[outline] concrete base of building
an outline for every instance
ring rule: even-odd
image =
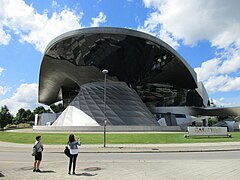
[[[179,131],[180,133],[181,129],[180,126],[106,126],[106,131],[109,132],[177,132]],[[33,126],[33,130],[36,131],[51,131],[74,132],[103,132],[103,126]]]

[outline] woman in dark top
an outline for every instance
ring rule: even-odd
[[[72,174],[75,174],[76,162],[78,154],[78,146],[80,146],[80,142],[79,137],[76,142],[74,135],[75,134],[70,134],[69,137],[68,146],[70,150],[69,170],[68,173],[70,176],[71,172],[71,168],[73,164],[73,169]]]

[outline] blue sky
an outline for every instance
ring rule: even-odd
[[[88,27],[107,26],[128,28],[146,32],[163,40],[175,49],[194,69],[198,76],[198,80],[203,82],[208,92],[210,98],[219,106],[240,106],[240,12],[238,8],[240,7],[240,1],[236,0],[227,1],[223,0],[121,0],[110,0],[47,0],[43,1],[35,0],[0,0],[0,106],[7,105],[11,113],[15,114],[19,108],[33,109],[37,106],[39,106],[37,98],[38,90],[39,70],[44,50],[48,43],[57,36],[65,32],[76,29]]]

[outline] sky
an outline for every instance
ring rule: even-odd
[[[37,106],[44,105],[38,103],[38,94],[39,72],[44,50],[50,41],[59,35],[72,30],[90,27],[119,27],[132,29],[142,31],[157,37],[167,43],[177,51],[189,64],[194,69],[198,76],[198,80],[203,82],[210,98],[218,107],[233,107],[240,106],[240,13],[239,9],[240,5],[240,0],[233,0],[229,1],[223,0],[57,0],[24,0],[0,0],[0,106],[7,105],[11,113],[14,114],[21,108],[33,110]]]

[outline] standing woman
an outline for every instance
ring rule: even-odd
[[[69,169],[68,173],[70,176],[71,172],[71,168],[73,163],[73,170],[72,174],[75,174],[76,162],[78,154],[78,146],[80,146],[80,142],[79,137],[76,142],[74,135],[75,134],[70,134],[69,137],[68,145],[70,150],[70,154]]]
[[[33,172],[41,172],[41,170],[39,168],[42,158],[43,144],[41,142],[41,136],[37,136],[36,139],[36,141],[34,145],[36,149],[35,159],[34,164]]]

